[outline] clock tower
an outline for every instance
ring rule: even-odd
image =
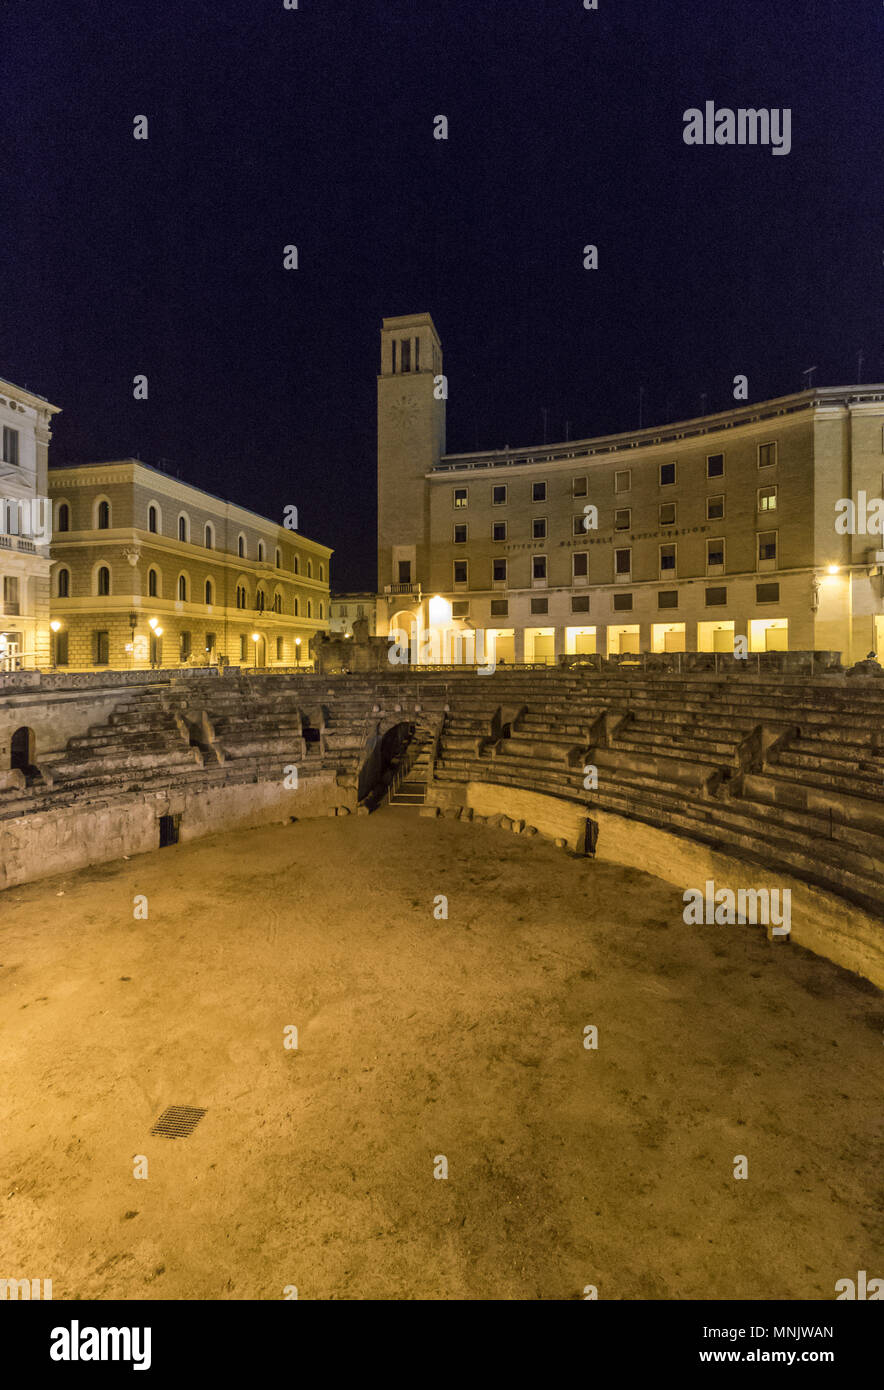
[[[445,449],[445,408],[441,345],[429,313],[383,319],[381,338],[381,366],[378,382],[378,591],[383,596],[391,585],[389,610],[417,608],[418,585],[425,589],[429,582],[429,489],[424,477],[439,461]]]

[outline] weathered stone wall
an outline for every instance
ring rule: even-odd
[[[200,788],[190,785],[177,790],[126,794],[111,799],[0,822],[0,889],[153,850],[159,847],[159,818],[164,815],[181,816],[179,832],[181,842],[214,833],[330,814],[341,805],[355,810],[355,793],[339,787],[332,773],[301,780],[297,790],[287,790],[279,780]]]
[[[647,871],[683,890],[703,890],[706,882],[713,879],[716,889],[747,890],[773,887],[791,892],[791,941],[865,978],[884,990],[884,938],[880,922],[859,908],[780,871],[756,866],[708,847],[637,821],[538,793],[489,783],[471,782],[464,787],[431,789],[432,804],[443,808],[461,804],[471,808],[476,815],[489,816],[501,814],[533,826],[548,839],[564,839],[573,851],[577,846],[588,815],[600,827],[595,853],[597,859]],[[747,930],[743,927],[709,926],[696,929],[713,931]]]

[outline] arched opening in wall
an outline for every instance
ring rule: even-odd
[[[400,722],[387,729],[382,735],[376,734],[366,744],[363,763],[359,770],[357,790],[357,796],[360,801],[373,792],[378,800],[391,788],[399,774],[401,780],[408,747],[415,735],[415,724],[406,722]]]
[[[35,749],[36,745],[34,731],[26,726],[22,726],[13,732],[10,748],[10,768],[19,770],[27,774],[35,771],[34,767]]]

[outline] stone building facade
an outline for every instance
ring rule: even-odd
[[[47,468],[52,416],[60,410],[42,397],[0,379],[0,670],[30,669],[47,664],[50,652],[49,606],[51,517],[47,494]]]
[[[329,629],[333,634],[352,636],[354,622],[364,621],[368,623],[367,635],[376,636],[376,617],[377,597],[374,591],[368,592],[359,592],[330,594],[330,616]]]
[[[451,634],[492,633],[498,660],[551,662],[568,654],[734,650],[737,637],[749,650],[838,650],[850,662],[874,649],[884,654],[884,543],[871,501],[884,497],[884,385],[818,388],[704,417],[600,438],[455,455],[445,452],[445,382],[439,338],[428,314],[383,320],[378,388],[378,632],[417,628],[421,640],[444,639],[431,649],[436,659]],[[839,530],[846,498],[855,502],[856,526]]]
[[[134,459],[52,469],[48,480],[54,520],[52,547],[51,614],[55,627],[52,658],[58,666],[83,669],[230,664],[261,668],[309,665],[311,637],[328,628],[330,549],[233,503],[228,503]]]

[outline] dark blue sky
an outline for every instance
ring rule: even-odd
[[[750,401],[799,389],[802,369],[817,364],[816,384],[854,382],[858,349],[865,350],[864,381],[884,380],[880,317],[882,270],[882,6],[879,0],[605,0],[591,13],[577,0],[333,0],[302,0],[296,12],[276,0],[171,0],[113,5],[106,0],[19,0],[3,11],[0,89],[3,155],[0,171],[0,373],[62,405],[52,449],[55,463],[137,454],[150,464],[166,458],[183,478],[273,517],[297,504],[303,532],[334,547],[337,588],[375,584],[375,382],[381,317],[428,309],[441,332],[449,381],[448,449],[539,442],[547,407],[550,439],[634,427],[642,384],[645,424],[697,413],[730,405],[733,375],[748,374]],[[685,146],[682,113],[710,99],[720,106],[792,108],[792,153],[776,158],[768,148]],[[451,126],[447,143],[432,139],[433,117],[444,112]],[[599,244],[599,271],[582,269],[582,246]],[[132,400],[132,376],[148,374],[149,401]],[[283,246],[298,244],[300,270],[283,270]],[[133,116],[149,116],[149,141],[132,139]]]

